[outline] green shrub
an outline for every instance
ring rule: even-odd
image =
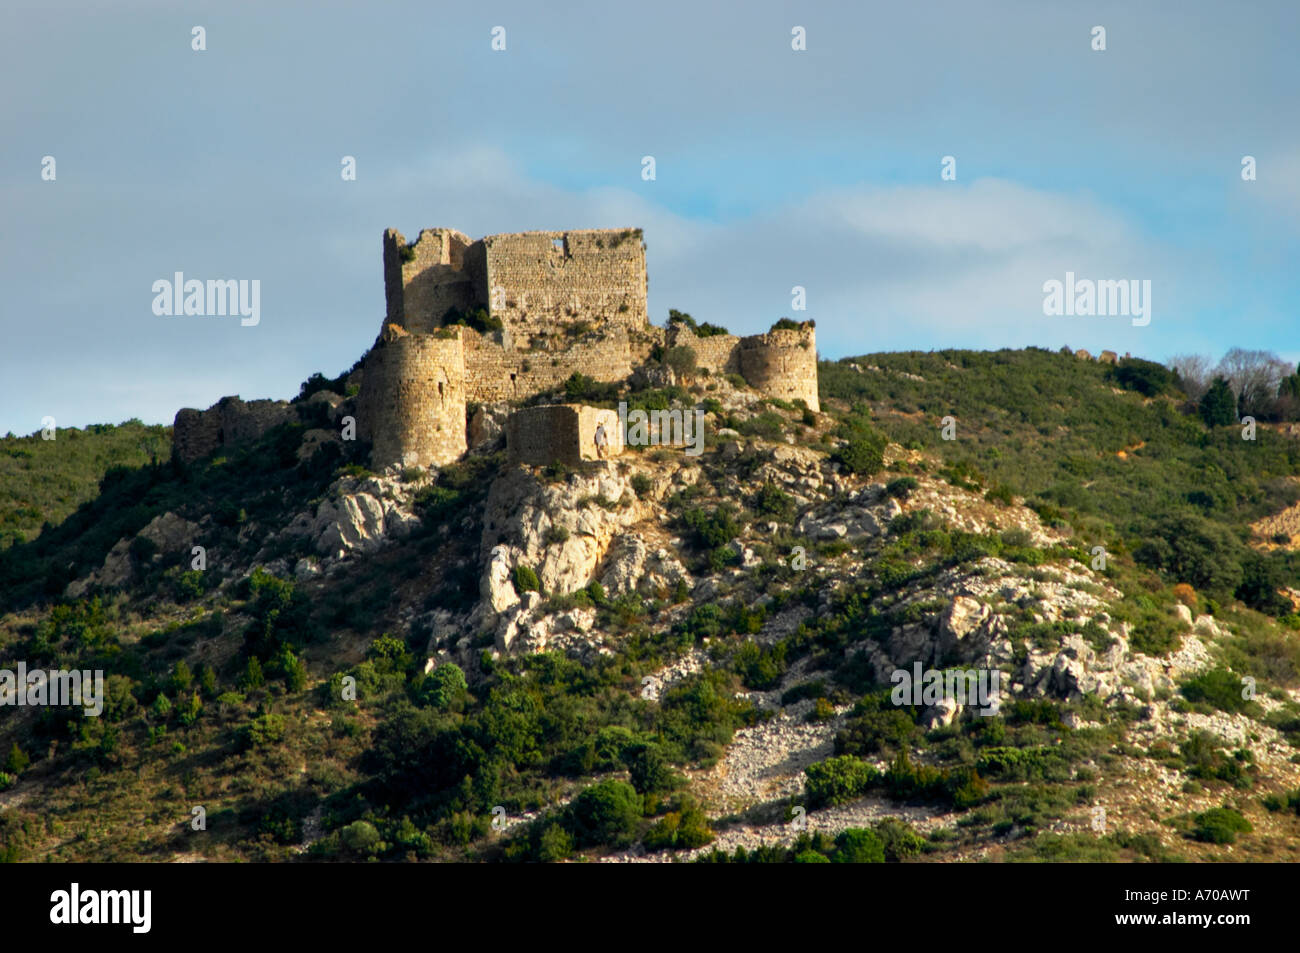
[[[1237,833],[1249,833],[1253,831],[1253,827],[1240,812],[1230,808],[1222,807],[1208,810],[1195,816],[1195,826],[1193,834],[1198,841],[1223,845],[1235,843]]]
[[[458,325],[464,325],[482,334],[486,334],[503,329],[504,324],[501,318],[491,314],[481,306],[466,312],[456,308],[450,308],[442,317],[442,327],[448,327]]]
[[[641,794],[666,792],[682,786],[685,782],[683,778],[671,768],[668,757],[659,745],[651,743],[640,743],[629,746],[623,753],[622,757],[627,765],[631,782],[637,791]]]
[[[847,472],[865,477],[873,475],[881,470],[884,464],[883,454],[887,443],[886,438],[865,424],[851,429],[845,435],[846,443],[833,452],[832,459],[843,467]]]
[[[179,724],[185,727],[191,726],[199,719],[203,707],[202,700],[199,694],[196,692],[189,695],[187,699],[178,700],[177,709],[177,716]]]
[[[380,834],[373,824],[364,820],[359,820],[339,830],[339,841],[345,849],[353,855],[366,857],[376,855],[384,849]]]
[[[279,742],[285,735],[285,720],[283,716],[273,713],[265,713],[254,718],[240,730],[238,737],[241,747],[246,749],[262,747]]]
[[[798,853],[793,857],[792,863],[831,863],[831,859],[821,853],[814,850],[806,850]]]
[[[202,597],[206,590],[206,572],[198,570],[183,571],[176,577],[175,588],[178,599],[183,602],[190,601]]]
[[[835,739],[835,749],[838,754],[861,756],[893,753],[918,741],[922,733],[909,709],[891,705],[887,694],[877,694],[863,699],[850,714]]]
[[[709,828],[706,816],[692,802],[688,802],[677,810],[668,813],[658,820],[645,835],[642,841],[646,848],[653,851],[666,849],[687,850],[701,847],[713,841],[716,834]]]
[[[273,669],[283,677],[286,688],[289,692],[300,692],[306,687],[307,679],[307,670],[305,665],[292,650],[290,646],[286,644],[281,649],[273,661]]]
[[[1015,500],[1015,493],[1011,486],[1005,483],[999,483],[985,491],[985,499],[999,504],[1005,506],[1010,506],[1014,504]]]
[[[452,707],[466,697],[468,691],[467,682],[462,670],[456,665],[451,663],[444,663],[436,668],[425,680],[421,688],[421,698],[424,703],[438,709],[446,710]]]
[[[1223,750],[1215,736],[1205,731],[1198,731],[1190,734],[1179,747],[1179,752],[1185,764],[1188,776],[1201,780],[1213,780],[1224,781],[1238,788],[1248,788],[1254,783],[1254,776],[1259,771],[1250,762],[1249,750],[1243,749],[1231,756]]]
[[[883,844],[886,862],[898,862],[919,854],[925,846],[925,840],[906,822],[894,817],[887,817],[878,822],[873,829]]]
[[[751,500],[751,507],[760,515],[773,517],[781,521],[788,521],[793,513],[794,507],[793,498],[779,487],[769,481],[764,483],[754,495]]]
[[[852,801],[864,795],[869,788],[879,780],[880,774],[870,765],[853,756],[840,756],[809,765],[806,770],[805,791],[809,806],[814,809]]]
[[[687,527],[693,530],[696,544],[702,548],[713,549],[728,544],[743,532],[743,524],[738,517],[738,512],[735,507],[724,503],[710,511],[698,508],[689,509],[684,513],[682,518]]]
[[[576,371],[563,383],[566,397],[572,400],[579,400],[588,396],[596,386],[594,379]]]
[[[890,481],[885,488],[885,496],[906,500],[919,486],[918,480],[910,476],[903,476]]]
[[[262,687],[265,683],[263,668],[256,656],[250,656],[245,669],[239,680],[239,687],[245,691]]]
[[[607,845],[616,847],[625,846],[630,842],[641,817],[641,797],[633,787],[626,782],[615,780],[605,780],[585,789],[571,803],[566,813],[566,826],[579,847]]]
[[[1136,391],[1147,397],[1154,397],[1174,390],[1177,384],[1177,376],[1163,365],[1138,358],[1127,357],[1120,360],[1112,369],[1112,373],[1117,383],[1123,388]]]
[[[724,327],[706,322],[697,323],[690,314],[673,309],[669,309],[668,324],[680,323],[685,325],[699,338],[730,334],[730,332]]]
[[[540,582],[535,571],[527,565],[520,564],[516,566],[514,580],[516,589],[520,594],[531,591],[540,591]]]
[[[859,828],[846,828],[835,839],[836,849],[831,858],[832,862],[841,863],[884,863],[886,859],[884,845],[878,836],[873,831]]]
[[[1250,708],[1250,701],[1242,697],[1243,686],[1241,678],[1224,669],[1218,668],[1200,673],[1184,681],[1181,686],[1181,692],[1189,701],[1207,704],[1226,712],[1241,712]]]
[[[1300,788],[1281,794],[1270,794],[1261,799],[1261,803],[1271,812],[1276,812],[1287,809],[1300,816]]]

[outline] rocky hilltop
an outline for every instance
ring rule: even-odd
[[[642,861],[769,859],[1147,859],[1291,856],[1300,781],[1295,636],[1286,620],[1198,588],[1138,557],[1116,529],[1017,491],[915,436],[918,416],[903,396],[864,406],[853,389],[868,376],[922,388],[926,367],[888,367],[823,364],[823,413],[757,393],[741,379],[702,373],[584,394],[582,399],[699,410],[709,424],[703,454],[652,446],[573,466],[509,463],[505,404],[475,407],[464,459],[441,467],[366,468],[335,435],[351,398],[325,389],[289,406],[297,419],[197,464],[158,464],[105,480],[98,499],[22,553],[42,574],[5,576],[13,608],[0,619],[0,656],[100,663],[112,672],[106,718],[8,718],[0,740],[30,758],[0,792],[7,848],[35,858],[70,856],[66,838],[39,820],[56,811],[65,829],[90,830],[91,807],[112,794],[113,814],[98,830],[137,830],[130,852],[162,859],[420,858]],[[893,698],[900,671],[995,676],[994,703],[952,696]],[[1165,411],[1106,382],[1104,368],[1085,368],[1114,406]],[[223,820],[201,839],[183,828],[190,801]],[[123,857],[121,843],[89,834],[81,854]],[[114,518],[136,500],[135,528]],[[71,579],[48,567],[72,562]],[[72,781],[93,765],[88,787]]]

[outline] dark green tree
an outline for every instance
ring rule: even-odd
[[[30,759],[28,755],[19,748],[18,744],[14,742],[6,759],[4,765],[5,772],[15,775],[21,774],[27,768],[30,763]]]
[[[1236,422],[1237,402],[1229,384],[1223,377],[1217,377],[1199,403],[1199,413],[1206,425],[1210,427],[1229,425]]]

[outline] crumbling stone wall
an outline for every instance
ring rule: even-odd
[[[576,404],[563,404],[524,408],[512,414],[507,423],[507,449],[509,462],[540,466],[558,462],[573,466],[598,459],[595,437],[597,427],[603,423],[608,441],[607,458],[621,454],[624,449],[623,436],[617,411]]]
[[[372,444],[371,461],[373,466],[440,466],[457,460],[467,450],[465,378],[463,328],[450,328],[432,333],[411,333],[390,324],[367,358],[357,410],[357,435]]]
[[[730,334],[701,337],[694,334],[687,325],[676,322],[667,328],[666,347],[685,346],[695,351],[697,367],[708,371],[712,374],[722,375],[741,372],[740,353],[741,338]]]
[[[741,339],[739,350],[741,373],[749,384],[763,393],[786,401],[803,400],[812,411],[819,411],[817,364],[814,328],[810,323],[805,323],[798,329],[779,329]]]
[[[567,324],[584,321],[616,324],[635,329],[647,324],[647,275],[640,229],[535,232],[484,237],[489,313],[502,319],[520,343],[538,335],[547,335]]]
[[[576,371],[601,382],[624,381],[632,372],[628,334],[621,328],[613,327],[600,334],[593,334],[564,342],[554,350],[520,350],[503,348],[491,337],[485,337],[469,329],[464,329],[467,400],[474,402],[517,401],[560,386]]]
[[[173,453],[180,462],[190,463],[210,455],[220,448],[238,443],[256,440],[275,427],[292,419],[293,411],[288,402],[269,400],[242,401],[238,396],[226,396],[205,411],[185,407],[178,411],[174,419],[173,432]]]

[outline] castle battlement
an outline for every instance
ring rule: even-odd
[[[387,321],[417,332],[442,326],[449,311],[469,312],[480,308],[503,327],[507,341],[523,346],[534,338],[549,336],[576,325],[600,323],[639,329],[647,325],[645,253],[640,229],[600,229],[497,234],[474,240],[451,228],[423,229],[415,242],[408,244],[400,232],[389,228],[383,236]]]

